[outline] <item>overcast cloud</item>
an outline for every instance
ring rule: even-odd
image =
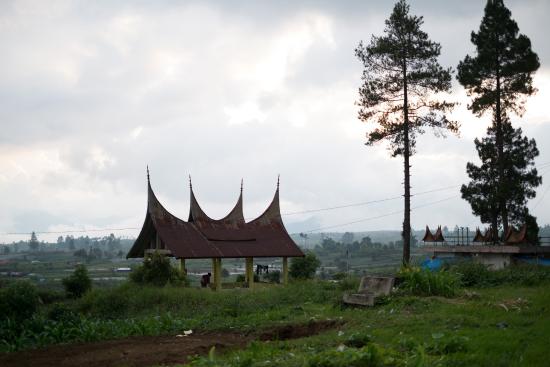
[[[188,174],[192,175],[194,189],[203,208],[213,217],[222,217],[231,209],[238,195],[240,180],[244,179],[245,217],[252,218],[261,213],[271,199],[280,173],[282,209],[285,213],[399,196],[402,192],[402,158],[391,158],[384,146],[367,147],[363,144],[368,126],[358,120],[355,104],[362,66],[353,53],[359,41],[381,33],[394,1],[155,1],[0,1],[0,85],[0,241],[8,242],[28,236],[11,236],[5,232],[60,231],[79,229],[141,227],[146,207],[146,165],[150,165],[153,188],[167,209],[186,219],[189,201]],[[467,203],[460,199],[459,184],[466,182],[465,164],[476,159],[473,139],[483,135],[489,120],[475,118],[466,108],[467,98],[455,81],[454,98],[462,103],[453,115],[462,125],[461,137],[435,138],[430,132],[421,138],[412,161],[413,193],[451,186],[455,188],[413,197],[413,208],[444,199],[449,200],[413,211],[412,224],[415,229],[428,225],[478,225]],[[512,119],[528,136],[536,138],[541,155],[537,163],[550,162],[550,114],[547,107],[550,95],[549,1],[506,1],[522,32],[529,36],[542,64],[534,80],[540,92],[529,99],[525,116]],[[478,29],[484,2],[476,0],[458,2],[410,0],[412,12],[425,17],[424,29],[442,45],[441,64],[455,68],[459,60],[472,51],[470,32]],[[305,231],[383,215],[403,209],[402,199],[372,205],[283,217],[289,229]],[[329,229],[333,231],[400,229],[403,215],[398,214]],[[545,176],[537,198],[530,205],[540,224],[550,223],[549,195],[543,196],[550,186],[550,174]],[[138,229],[115,232],[127,236],[137,235]]]

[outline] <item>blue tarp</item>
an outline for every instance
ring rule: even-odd
[[[428,270],[435,271],[439,270],[442,266],[443,265],[443,261],[441,259],[437,258],[429,258],[421,263],[421,267]]]
[[[529,256],[520,256],[516,258],[523,262],[531,264],[536,264],[546,266],[550,266],[550,259],[540,258]]]

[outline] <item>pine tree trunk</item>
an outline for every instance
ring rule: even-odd
[[[410,215],[410,167],[409,160],[410,156],[409,135],[408,97],[407,90],[407,73],[406,64],[404,61],[403,66],[404,90],[404,102],[403,106],[404,124],[404,149],[403,153],[404,159],[404,216],[402,236],[403,236],[403,264],[408,265],[410,261]]]
[[[497,81],[496,89],[497,94],[496,107],[496,141],[498,153],[498,172],[499,176],[498,181],[498,199],[502,220],[504,236],[508,229],[508,215],[506,205],[505,190],[504,190],[506,179],[504,172],[504,156],[502,124],[501,107],[500,94],[501,96],[500,75],[500,70],[497,66]]]

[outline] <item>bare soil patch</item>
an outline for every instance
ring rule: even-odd
[[[166,336],[152,336],[136,337],[107,341],[52,346],[44,349],[30,350],[0,355],[0,367],[37,367],[113,367],[117,366],[142,367],[157,365],[169,365],[186,363],[189,357],[196,355],[206,355],[214,345],[217,351],[225,351],[230,349],[243,348],[252,340],[284,340],[311,336],[336,327],[342,322],[328,320],[292,325],[286,325],[265,330],[261,332],[247,335],[233,332],[223,332],[195,333],[186,337]]]

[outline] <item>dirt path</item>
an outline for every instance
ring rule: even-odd
[[[287,325],[266,330],[260,333],[247,335],[238,333],[225,332],[192,334],[186,337],[165,336],[151,337],[137,337],[108,341],[54,346],[44,349],[32,350],[0,355],[0,366],[5,367],[32,367],[108,367],[112,366],[145,367],[156,365],[169,365],[185,363],[190,356],[207,354],[214,345],[217,351],[222,351],[234,348],[244,348],[251,340],[283,340],[304,337],[314,335],[326,330],[334,328],[342,323],[334,321],[322,321],[313,323],[294,325]]]

